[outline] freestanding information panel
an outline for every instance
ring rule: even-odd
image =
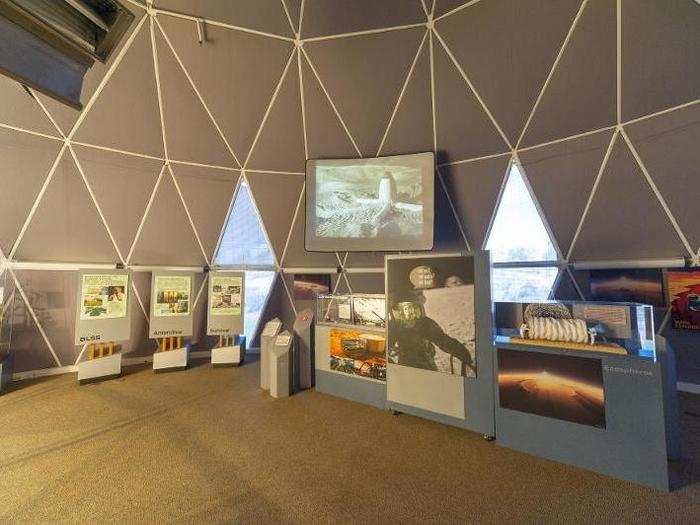
[[[78,382],[83,383],[120,376],[121,371],[121,354],[117,342],[130,339],[130,271],[117,269],[103,270],[85,269],[78,272],[79,283],[78,287],[75,338],[75,344],[82,346],[78,368]]]
[[[314,317],[313,309],[307,308],[298,313],[294,322],[293,331],[295,336],[294,345],[294,385],[295,389],[307,389],[313,386],[313,343],[314,334],[312,329]]]
[[[275,318],[267,322],[261,334],[260,351],[260,387],[264,390],[269,390],[270,386],[270,380],[269,367],[270,357],[275,341],[282,327],[282,320]]]
[[[218,342],[216,347],[211,350],[211,361],[213,366],[238,366],[243,362],[245,351],[245,340],[242,335],[244,330],[245,292],[245,272],[211,272],[209,275],[208,296],[207,335],[218,336]]]
[[[157,372],[169,370],[184,370],[188,365],[189,344],[183,343],[183,339],[193,337],[193,293],[194,274],[190,272],[157,271],[152,273],[150,312],[149,337],[159,341],[158,349],[153,356],[153,369]]]
[[[386,257],[385,270],[387,301],[387,402],[389,408],[475,431],[490,437],[494,436],[494,385],[490,290],[490,269],[488,252],[479,251],[471,255],[399,255]]]

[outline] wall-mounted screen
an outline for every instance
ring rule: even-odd
[[[367,159],[324,160],[311,160],[306,163],[306,224],[305,243],[307,251],[381,251],[428,250],[433,248],[434,197],[434,153],[417,154]]]

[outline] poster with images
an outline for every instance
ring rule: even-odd
[[[238,276],[228,276],[219,274],[213,275],[209,276],[212,280],[211,289],[211,294],[209,307],[211,315],[218,316],[233,315],[238,316],[242,315],[242,277]]]
[[[614,269],[612,270],[589,270],[591,298],[594,301],[611,302],[632,302],[646,304],[662,308],[665,304],[663,289],[663,278],[661,269]]]
[[[315,300],[318,296],[330,293],[331,284],[330,275],[326,274],[294,274],[294,282],[293,291],[294,300]]]
[[[364,333],[358,330],[333,328],[330,331],[330,369],[334,371],[383,381],[386,381],[386,339],[381,333]]]
[[[700,330],[700,270],[667,270],[666,274],[667,278],[668,301],[671,308],[671,318],[674,328],[686,330]]]
[[[155,301],[153,312],[156,317],[186,316],[190,314],[191,277],[185,276],[155,275]]]
[[[353,308],[354,322],[356,325],[376,327],[384,327],[386,314],[386,300],[384,296],[377,297],[357,295],[359,296],[353,296]]]
[[[475,377],[477,372],[475,334],[475,311],[474,263],[472,257],[462,256],[427,256],[423,257],[389,258],[386,262],[387,309],[388,361],[393,364],[441,372],[447,374]]]
[[[85,274],[82,279],[80,297],[80,320],[113,319],[127,317],[128,274]]]
[[[514,350],[498,348],[498,386],[500,407],[508,409],[600,428],[606,428],[603,374],[601,360],[583,357]]]

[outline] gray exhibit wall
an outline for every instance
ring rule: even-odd
[[[106,63],[95,63],[85,76],[82,112],[65,106],[0,76],[0,252],[12,262],[73,263],[64,275],[51,266],[15,269],[24,294],[15,296],[11,324],[18,328],[16,369],[24,370],[71,365],[77,355],[65,328],[75,317],[72,286],[60,284],[83,263],[214,267],[216,246],[238,188],[246,182],[276,259],[268,268],[380,268],[383,254],[314,253],[304,250],[304,166],[306,159],[367,157],[435,151],[440,169],[436,187],[436,251],[480,249],[498,201],[507,166],[516,147],[530,186],[566,260],[697,256],[700,236],[695,218],[700,188],[694,181],[698,159],[700,80],[700,6],[693,0],[622,0],[619,12],[609,2],[580,0],[503,2],[371,0],[305,0],[303,11],[298,0],[254,2],[192,2],[184,0],[157,0],[153,16],[134,2],[124,3],[136,16],[124,39]],[[132,317],[136,351],[146,354],[142,333],[150,307],[149,287],[134,280],[139,300]],[[263,320],[282,314],[288,327],[295,313],[287,290],[275,283]],[[343,273],[354,292],[373,292],[372,277]],[[685,372],[693,358],[679,347],[679,376],[700,384],[698,373]],[[193,31],[193,19],[210,19],[232,27],[210,24],[201,44]],[[617,30],[621,39],[621,83],[617,78]],[[44,271],[53,289],[43,289]],[[612,133],[619,122],[626,135]],[[603,167],[614,134],[616,143]],[[304,46],[294,46],[297,31]],[[433,3],[433,23],[428,24],[428,15]]]

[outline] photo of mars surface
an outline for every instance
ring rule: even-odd
[[[605,428],[605,414],[604,391],[601,361],[596,359],[503,349],[498,348],[498,376],[500,407],[504,408],[601,428]]]
[[[318,295],[328,294],[330,291],[330,275],[324,274],[295,274],[293,291],[295,300],[315,300]]]

